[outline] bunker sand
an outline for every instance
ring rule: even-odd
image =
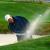
[[[0,46],[12,44],[17,42],[17,39],[16,34],[0,34]]]
[[[18,42],[17,39],[16,34],[0,34],[0,46],[8,45],[13,44]],[[41,35],[43,36],[37,35],[32,35],[33,40],[34,39],[36,39],[47,36],[49,35]]]

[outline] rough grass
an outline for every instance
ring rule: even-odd
[[[6,46],[2,46],[1,45],[0,50],[50,50],[50,36],[46,37],[45,37],[34,40],[33,39],[25,41],[24,41],[10,45]]]
[[[0,0],[1,1],[7,1],[5,2],[15,1],[13,0]]]

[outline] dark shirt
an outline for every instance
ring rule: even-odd
[[[29,21],[24,17],[19,16],[15,16],[14,18],[13,16],[14,23],[9,23],[9,29],[14,32],[17,33],[21,33],[25,32],[27,25],[29,25]]]

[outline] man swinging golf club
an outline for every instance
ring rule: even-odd
[[[17,39],[18,41],[23,40],[24,40],[24,34],[23,34],[26,30],[28,24],[29,26],[29,22],[25,17],[19,16],[12,16],[8,14],[6,15],[5,16],[5,20],[9,23],[8,27],[11,31],[16,33]]]

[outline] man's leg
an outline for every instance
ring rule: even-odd
[[[18,34],[16,35],[17,37],[18,42],[19,41],[24,40],[24,34]]]
[[[30,39],[33,37],[26,34],[16,34],[17,38],[18,41]]]

